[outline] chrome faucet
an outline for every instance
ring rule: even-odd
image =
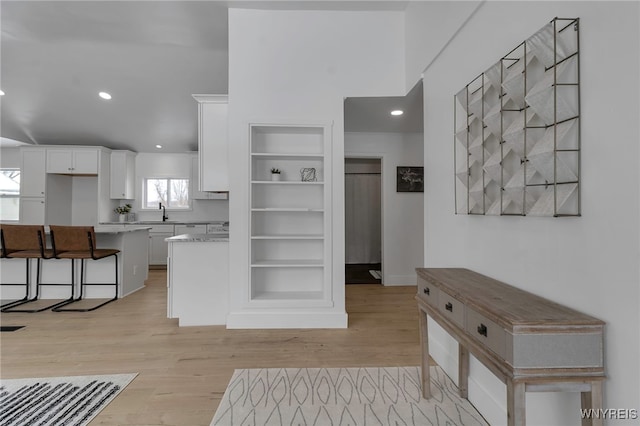
[[[164,207],[160,201],[159,205],[159,209],[161,209],[163,210],[162,221],[165,222],[168,218],[168,216],[166,214],[166,210],[165,205]]]

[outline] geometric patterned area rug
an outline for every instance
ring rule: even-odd
[[[17,379],[0,379],[0,425],[4,426],[43,425],[66,425],[83,426],[87,424],[137,376],[137,374],[127,374],[105,375]]]
[[[358,425],[456,426],[489,425],[468,401],[459,397],[457,388],[440,367],[432,366],[431,371],[432,397],[428,400],[421,398],[420,367],[352,368],[311,368],[249,369],[235,370],[211,424],[217,426],[233,426],[294,425],[299,426]]]

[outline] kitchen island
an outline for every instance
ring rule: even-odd
[[[229,304],[228,297],[229,273],[228,269],[229,255],[228,234],[184,234],[165,239],[169,244],[167,280],[168,293],[167,314],[168,318],[178,318],[180,326],[211,325],[225,325]]]
[[[95,226],[97,248],[109,248],[121,250],[117,256],[119,279],[118,294],[120,298],[124,297],[143,288],[145,281],[148,277],[148,227],[141,226],[136,228],[118,229],[103,228]],[[71,261],[67,259],[47,259],[42,262],[42,283],[71,283]],[[112,257],[99,260],[85,260],[85,274],[87,282],[108,282],[114,278],[114,262]],[[25,281],[25,259],[2,259],[2,267],[0,271],[0,278],[3,283],[19,283]],[[41,286],[40,299],[67,299],[70,295],[70,287]],[[113,286],[86,286],[84,298],[113,298]],[[24,287],[0,286],[2,300],[21,299],[24,295]],[[36,261],[31,261],[32,281],[31,296],[35,295]],[[76,262],[76,295],[79,294],[79,286],[80,262]],[[47,246],[51,247],[50,241],[47,235]],[[45,227],[47,234],[49,227]]]

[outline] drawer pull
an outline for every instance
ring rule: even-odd
[[[430,289],[428,288],[424,288],[423,290],[424,294],[425,294],[429,295],[430,293]]]
[[[453,307],[452,302],[451,304],[450,302],[445,305],[445,309],[448,311],[453,312]]]
[[[487,331],[488,333],[487,327],[483,324],[482,323],[477,327],[477,331],[479,334],[484,336],[487,337]]]

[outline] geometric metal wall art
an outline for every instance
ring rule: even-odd
[[[454,98],[455,214],[491,215],[580,216],[580,78],[579,55],[579,18],[555,18],[464,87]]]

